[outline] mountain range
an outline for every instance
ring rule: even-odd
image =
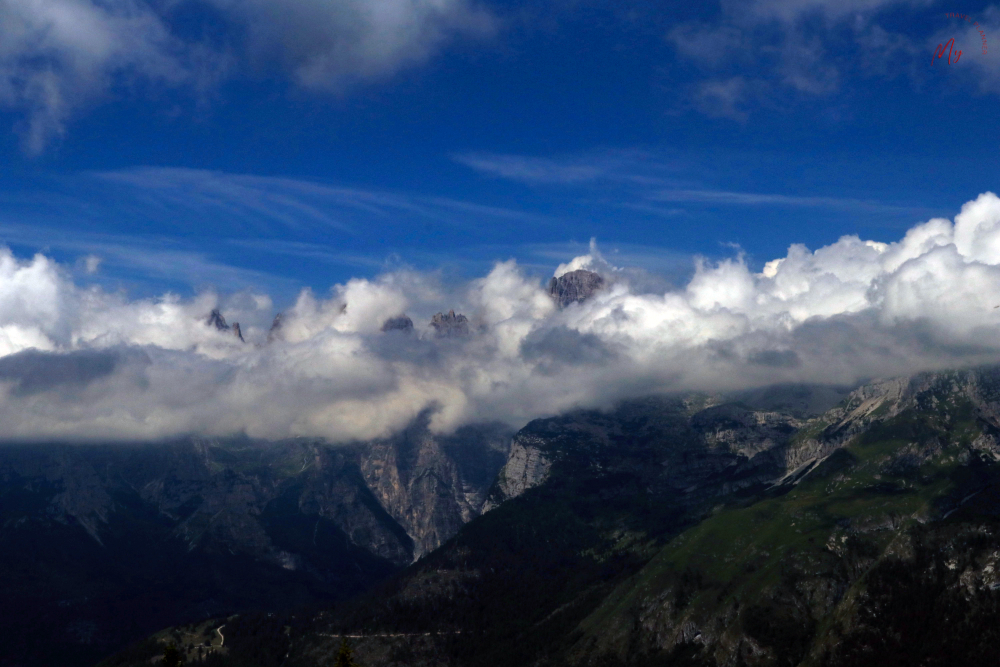
[[[481,424],[447,435],[431,433],[429,411],[393,437],[338,446],[315,440],[188,439],[155,445],[9,445],[0,450],[0,573],[12,613],[3,618],[3,665],[92,664],[131,641],[140,641],[100,663],[105,667],[150,664],[170,641],[207,665],[314,666],[331,661],[345,636],[363,665],[760,665],[991,664],[995,614],[1000,604],[1000,366],[870,382],[855,389],[787,385],[733,395],[661,395],[626,401],[607,411],[581,410],[533,421],[515,432],[500,424]]]
[[[360,665],[815,665],[820,666],[993,664],[1000,589],[1000,368],[991,367],[867,383],[818,415],[809,412],[839,395],[837,390],[787,387],[735,397],[661,396],[624,402],[612,411],[581,411],[531,422],[513,436],[508,457],[488,493],[485,513],[471,520],[441,546],[361,596],[326,608],[263,618],[245,614],[211,622],[226,624],[228,646],[211,651],[205,665],[319,665],[331,662],[343,637],[352,642]],[[168,630],[101,664],[109,666],[146,664],[171,637],[198,637],[193,626]]]

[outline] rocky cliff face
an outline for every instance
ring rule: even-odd
[[[536,438],[518,434],[511,444],[509,457],[498,475],[496,482],[483,507],[484,512],[496,507],[505,500],[519,496],[529,489],[541,484],[547,479],[552,463],[540,447],[543,443]]]
[[[561,308],[573,303],[581,302],[589,298],[603,287],[605,281],[598,273],[580,269],[565,273],[557,278],[552,278],[549,285],[549,293],[556,301]]]
[[[483,511],[487,490],[507,455],[511,433],[504,425],[468,426],[449,436],[435,436],[428,429],[429,415],[425,414],[401,433],[391,438],[373,442],[367,445],[361,459],[361,468],[367,483],[391,516],[402,526],[414,541],[414,558],[418,558],[440,546],[464,525]]]
[[[744,486],[768,483],[784,476],[792,436],[804,422],[787,414],[752,410],[739,405],[729,404],[691,411],[691,403],[675,398],[651,398],[626,402],[610,413],[587,411],[532,422],[514,436],[509,457],[490,493],[485,509],[490,509],[539,485],[557,472],[563,474],[609,476],[618,471],[632,475],[639,474],[648,491],[681,494],[696,503],[711,495],[729,493]]]
[[[283,316],[280,312],[275,315],[267,335],[267,342],[270,343],[283,339]]]

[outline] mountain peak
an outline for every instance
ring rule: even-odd
[[[464,336],[470,334],[468,318],[462,314],[456,314],[454,310],[450,310],[447,314],[440,312],[433,316],[430,324],[435,330],[436,337],[449,337]]]
[[[230,328],[220,310],[217,308],[212,310],[207,321],[208,326],[214,326],[217,330],[224,331],[229,330]]]
[[[275,316],[267,336],[267,342],[270,343],[276,340],[280,340],[282,337],[282,325],[283,327],[282,313],[278,312]]]
[[[242,335],[240,326],[238,322],[234,322],[232,326],[227,323],[225,318],[221,313],[220,309],[216,308],[211,311],[207,321],[208,326],[212,326],[219,331],[231,331],[242,342],[246,342]]]
[[[589,298],[604,286],[605,280],[600,274],[583,269],[578,269],[551,279],[549,286],[549,293],[556,301],[561,308],[571,304],[581,302]]]
[[[401,331],[408,334],[414,330],[414,325],[411,319],[406,314],[400,314],[400,315],[388,318],[383,324],[381,328],[381,332],[397,331]]]

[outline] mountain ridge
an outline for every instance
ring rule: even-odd
[[[986,367],[870,382],[850,393],[842,404],[813,419],[769,423],[768,414],[729,404],[690,409],[680,401],[627,402],[611,413],[582,413],[533,422],[515,436],[507,472],[532,449],[545,456],[547,469],[514,493],[494,497],[495,507],[463,527],[453,539],[411,567],[395,583],[338,610],[311,619],[290,645],[289,664],[316,665],[329,655],[339,635],[354,634],[359,658],[386,665],[825,665],[884,664],[897,649],[915,664],[950,664],[941,656],[977,661],[993,632],[976,633],[999,603],[994,572],[1000,552],[1000,450],[1000,368]],[[905,610],[915,585],[932,597],[914,606],[954,628],[961,642],[926,628],[918,633]],[[880,639],[879,622],[912,638],[911,645]],[[932,605],[964,610],[947,621]],[[963,556],[961,543],[976,539],[977,549]],[[868,621],[873,609],[889,610],[880,622]],[[871,654],[844,649],[856,640]],[[775,440],[778,423],[794,427]]]

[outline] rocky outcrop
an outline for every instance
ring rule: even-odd
[[[240,326],[238,322],[234,322],[232,326],[229,325],[219,309],[213,309],[210,314],[206,324],[220,331],[231,331],[241,342],[245,342],[241,332]]]
[[[282,325],[283,327],[282,313],[277,313],[273,320],[267,336],[267,342],[271,343],[277,340],[281,340],[283,337]]]
[[[381,332],[398,331],[405,333],[412,333],[414,329],[414,325],[412,320],[404,314],[389,318],[384,322],[381,328]]]
[[[535,440],[529,436],[523,436],[519,434],[512,442],[508,459],[498,475],[497,480],[484,505],[483,512],[491,510],[507,499],[513,498],[542,483],[547,479],[551,468],[551,461],[536,445]]]
[[[208,326],[214,327],[216,330],[224,331],[231,329],[222,315],[219,309],[213,309],[210,314],[207,321]]]
[[[549,293],[556,301],[560,308],[575,303],[579,303],[589,298],[602,288],[605,282],[600,274],[586,270],[580,269],[565,273],[557,278],[553,276],[549,285]]]
[[[611,412],[582,411],[532,422],[515,435],[507,461],[489,495],[485,510],[491,509],[557,476],[561,479],[567,476],[632,480],[627,483],[667,498],[681,506],[694,506],[709,499],[752,486],[762,487],[782,478],[786,474],[785,457],[793,436],[804,422],[780,413],[751,410],[734,404],[714,406],[691,413],[688,401],[666,397],[654,397],[624,402]]]
[[[468,318],[461,314],[456,314],[453,309],[446,314],[440,312],[434,315],[430,323],[435,332],[435,336],[441,338],[445,338],[465,336],[469,335],[470,331]]]
[[[393,518],[402,526],[414,541],[414,557],[418,558],[438,547],[457,532],[461,526],[482,513],[488,489],[507,456],[511,434],[507,428],[500,425],[485,425],[465,427],[451,436],[433,435],[429,429],[429,414],[425,413],[399,435],[367,444],[361,459],[361,468],[368,486]]]

